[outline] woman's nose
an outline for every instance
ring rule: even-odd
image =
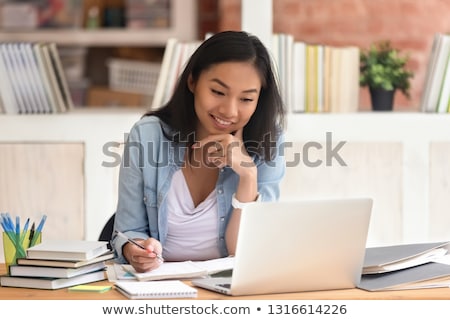
[[[232,118],[237,116],[238,112],[238,104],[236,100],[234,99],[228,99],[222,103],[219,109],[220,114],[228,118]]]

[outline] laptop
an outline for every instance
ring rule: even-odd
[[[242,211],[233,271],[231,277],[214,277],[194,279],[191,284],[202,288],[233,296],[267,294],[355,288],[360,282],[372,206],[372,200],[368,198],[353,198],[351,199],[337,199],[267,202],[257,202],[247,205]]]

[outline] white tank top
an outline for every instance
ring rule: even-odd
[[[166,242],[163,248],[163,256],[166,261],[205,260],[219,258],[220,254],[218,246],[218,213],[216,193],[214,189],[205,200],[195,207],[185,179],[182,170],[178,170],[173,176],[170,188],[167,195],[168,215],[168,232]]]

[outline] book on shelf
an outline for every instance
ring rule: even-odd
[[[4,50],[4,44],[0,44],[0,99],[3,106],[3,112],[7,114],[11,114],[18,113],[19,107],[15,98],[11,80],[9,74],[9,72]]]
[[[9,276],[28,277],[36,277],[59,278],[70,278],[95,271],[104,270],[106,266],[105,262],[101,261],[76,268],[56,267],[37,266],[25,265],[9,265]]]
[[[28,248],[26,253],[28,259],[67,260],[71,261],[86,260],[92,259],[101,255],[109,251],[108,242],[104,241],[71,240],[63,239],[58,240],[46,240],[35,246]]]
[[[178,280],[162,280],[164,281],[146,282],[120,281],[115,282],[115,289],[130,299],[159,299],[182,298],[197,298],[197,289],[190,286]]]
[[[162,280],[187,279],[201,277],[211,275],[220,272],[230,270],[233,268],[234,262],[234,257],[224,257],[226,258],[212,259],[213,260],[199,261],[165,262],[158,267],[157,269],[142,273],[136,272],[134,268],[130,265],[124,265],[122,266],[124,270],[134,275],[137,280],[141,281]]]
[[[70,93],[67,81],[59,54],[57,46],[55,42],[51,42],[47,44],[49,52],[50,60],[51,64],[53,68],[56,80],[56,87],[57,87],[56,91],[61,95],[62,103],[61,107],[62,111],[67,111],[73,109],[73,104]]]
[[[92,259],[82,260],[63,260],[41,259],[35,259],[21,258],[17,259],[17,264],[25,266],[42,266],[53,267],[74,268],[78,268],[87,265],[103,261],[105,262],[114,258],[114,253],[111,251],[109,251]]]
[[[440,99],[448,99],[441,94],[442,89],[447,88],[450,86],[447,79],[446,73],[448,61],[450,56],[450,34],[436,33],[434,37],[432,46],[428,61],[427,69],[425,77],[424,87],[421,99],[421,110],[425,112],[448,112],[448,107],[446,110],[444,106],[448,105],[448,101],[440,101]]]
[[[450,112],[448,108],[448,104],[450,103],[450,53],[449,53],[444,73],[443,80],[441,84],[440,92],[438,100],[437,110],[435,110],[439,113],[445,113]]]
[[[184,42],[174,38],[169,38],[166,43],[165,49],[161,65],[161,67],[152,102],[152,110],[156,110],[168,102],[173,92],[178,79],[188,60],[200,44],[200,41]]]
[[[105,270],[100,270],[89,273],[83,274],[69,278],[59,278],[37,277],[20,277],[16,276],[4,275],[0,276],[0,285],[6,287],[18,287],[25,288],[42,289],[46,289],[50,290],[64,288],[82,284],[94,282],[104,280],[106,279]]]

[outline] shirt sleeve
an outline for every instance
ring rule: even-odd
[[[132,129],[125,144],[119,175],[118,198],[118,202],[115,219],[114,229],[122,232],[131,238],[140,238],[144,239],[148,238],[148,220],[145,206],[143,172],[145,150],[142,141],[139,126],[135,125]],[[116,254],[116,261],[119,263],[127,263],[122,254],[122,247],[127,241],[119,237],[113,237],[112,242],[112,246]]]

